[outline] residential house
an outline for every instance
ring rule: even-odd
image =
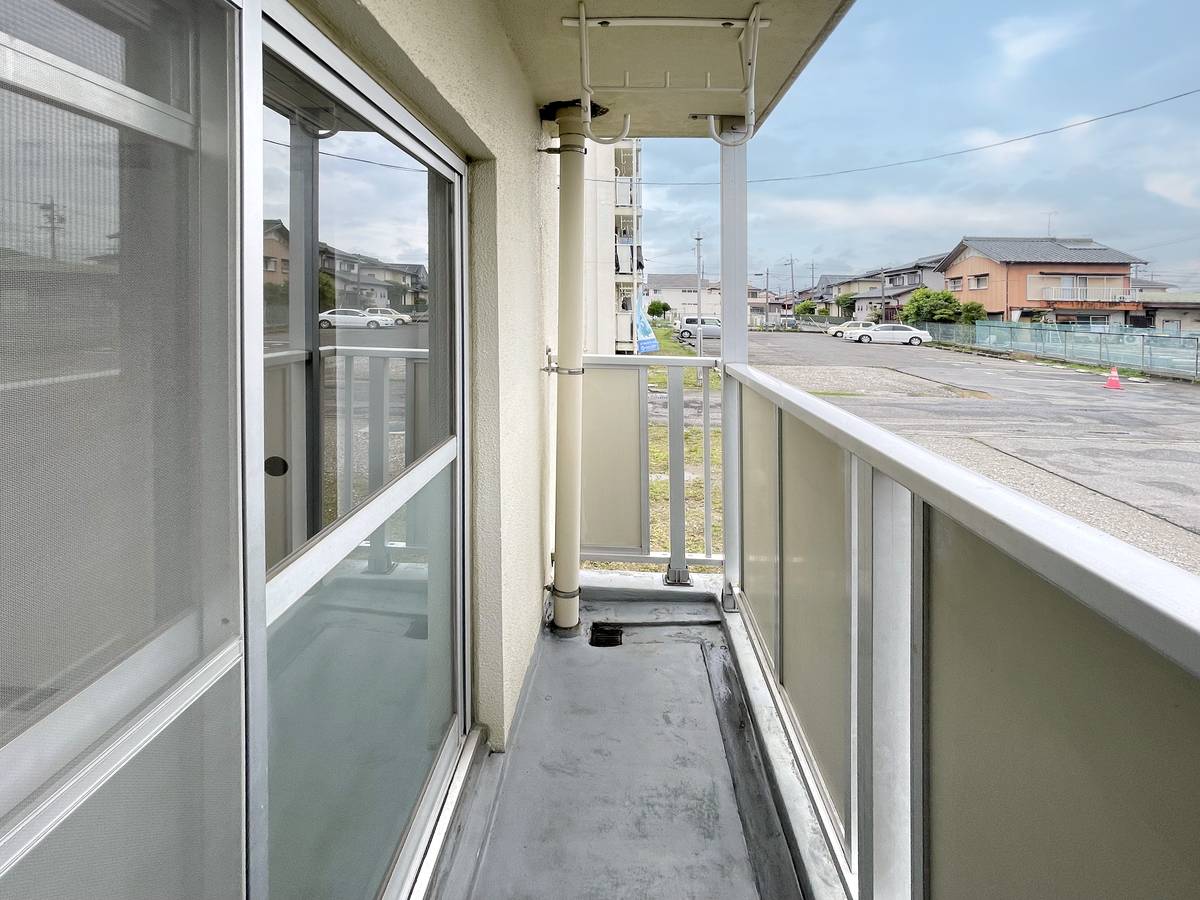
[[[651,273],[646,275],[646,289],[648,301],[656,300],[666,302],[671,308],[670,317],[674,319],[682,315],[696,315],[699,306],[697,292],[697,277],[692,274],[657,274]],[[719,282],[705,279],[701,281],[704,293],[702,315],[721,316],[721,304]]]
[[[1145,261],[1087,238],[1033,237],[964,237],[937,268],[946,277],[946,286],[961,302],[976,301],[982,303],[991,318],[1019,321],[1022,317],[1038,316],[1049,322],[1077,322],[1097,324],[1124,324],[1131,317],[1145,314],[1140,298],[1131,292],[1131,266]]]
[[[321,271],[334,279],[337,305],[358,308],[370,306],[390,306],[398,310],[421,309],[428,303],[428,270],[424,264],[389,263],[369,255],[344,252],[321,241],[319,246]]]
[[[284,0],[24,0],[0,4],[0,167],[12,209],[65,208],[69,230],[7,229],[0,273],[0,897],[24,900],[263,900],[267,898],[648,897],[793,898],[1196,897],[1200,842],[1200,579],[783,382],[750,363],[747,332],[748,146],[848,9],[844,0],[612,4],[635,17],[596,20],[575,0],[324,0],[294,4]],[[585,137],[621,135],[719,140],[723,299],[721,357],[666,364],[665,392],[644,357],[583,354]],[[267,210],[288,209],[290,285],[333,277],[341,294],[396,283],[408,293],[422,276],[382,261],[398,228],[424,247],[428,324],[373,333],[319,327],[317,310],[292,303],[286,332],[265,328]],[[118,265],[87,263],[118,235]],[[334,249],[344,223],[353,223],[355,255]],[[718,375],[686,392],[686,368]],[[587,571],[583,560],[655,572]],[[625,70],[638,91],[603,88]]]
[[[747,294],[749,321],[752,326],[779,325],[786,318],[790,318],[793,314],[795,299],[792,294],[781,294],[750,284],[747,288]]]
[[[796,303],[811,299],[816,307],[815,314],[834,315],[841,315],[841,310],[835,302],[838,295],[835,287],[853,278],[853,275],[822,274],[811,287],[797,292]]]
[[[872,271],[858,277],[853,286],[861,288],[852,294],[855,301],[854,318],[864,320],[875,318],[889,322],[899,321],[899,312],[914,291],[921,287],[939,290],[944,288],[944,277],[937,268],[945,254],[934,254],[918,258],[908,263]]]
[[[266,219],[264,223],[263,248],[263,275],[265,284],[287,284],[289,276],[289,231],[280,219]]]

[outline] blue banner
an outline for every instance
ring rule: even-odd
[[[640,285],[636,289],[634,300],[634,320],[637,354],[656,353],[660,348],[645,308],[645,304]]]

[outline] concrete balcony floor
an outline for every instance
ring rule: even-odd
[[[799,883],[768,785],[724,632],[715,594],[702,589],[656,589],[619,587],[622,575],[594,577],[583,593],[581,634],[570,638],[543,632],[506,753],[489,755],[478,768],[460,813],[454,841],[443,857],[433,896],[482,898],[801,897]],[[588,638],[595,623],[618,623],[624,629],[619,647],[591,646]]]

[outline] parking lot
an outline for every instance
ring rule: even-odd
[[[1138,384],[1123,379],[1124,391],[1104,390],[1105,375],[1059,364],[1014,361],[928,347],[849,343],[819,334],[756,332],[750,334],[750,362],[780,378],[906,437],[919,444],[1163,558],[1200,574],[1200,386],[1160,379]],[[705,355],[719,354],[719,341],[706,341]]]

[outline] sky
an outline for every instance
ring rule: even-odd
[[[875,165],[976,146],[1109,113],[1200,87],[1200,56],[1196,49],[1200,4],[1197,0],[1106,0],[1102,3],[1017,0],[998,2],[858,0],[748,146],[748,176],[751,180]],[[847,274],[950,250],[963,235],[1047,235],[1089,237],[1150,261],[1142,273],[1200,292],[1200,93],[1160,106],[992,150],[875,172],[749,186],[749,272],[770,272],[772,289],[787,290],[793,277],[785,260],[794,256],[795,285],[807,287],[812,273]],[[719,195],[717,186],[686,187],[649,184],[644,189],[644,252],[648,272],[694,272],[693,234],[702,232],[706,276],[719,271]],[[646,182],[719,181],[719,148],[712,141],[655,139],[643,141],[643,169]]]

